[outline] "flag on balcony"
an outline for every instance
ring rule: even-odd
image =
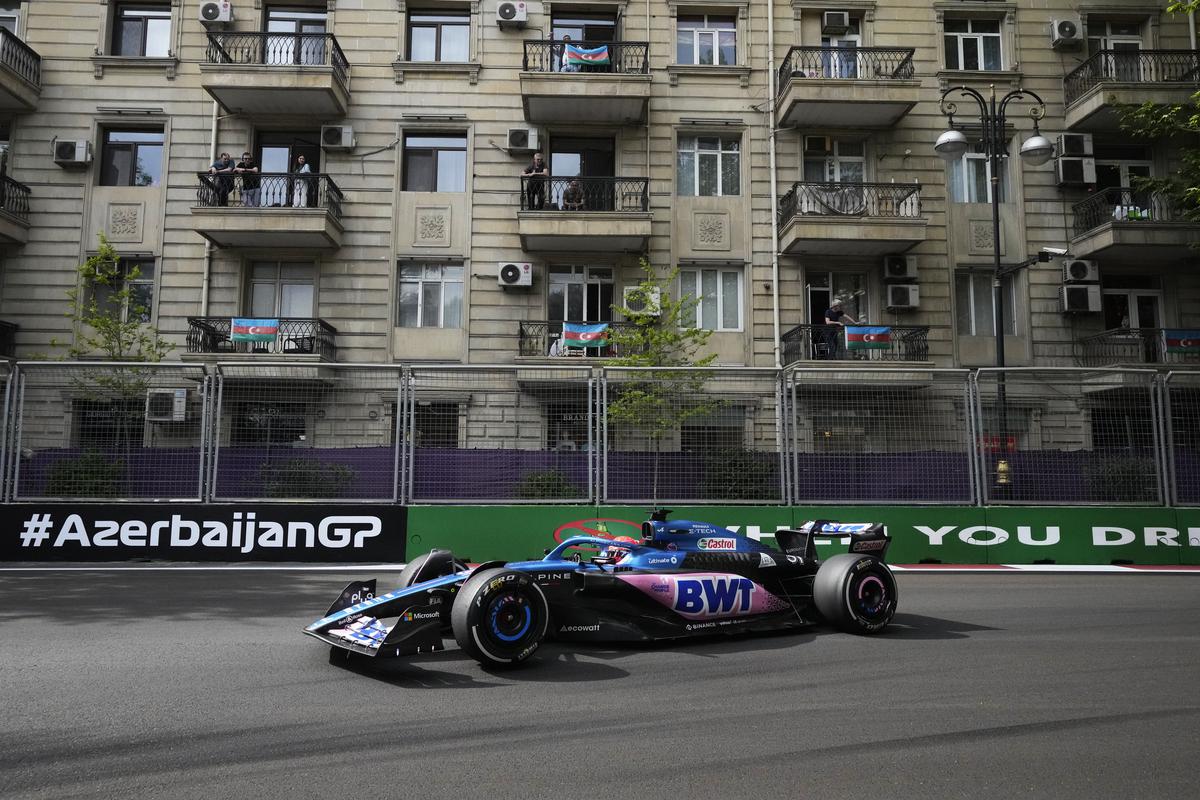
[[[608,323],[588,324],[581,324],[564,322],[562,340],[564,345],[570,347],[606,347],[608,343]]]
[[[1163,334],[1165,341],[1166,353],[1182,353],[1193,354],[1200,353],[1200,330],[1182,329],[1164,329]]]
[[[891,327],[846,326],[845,330],[847,350],[872,349],[889,349],[891,342]]]
[[[566,44],[563,59],[564,65],[583,66],[606,65],[611,64],[607,44],[594,48],[585,48],[570,44]]]
[[[230,340],[236,342],[240,341],[249,342],[274,342],[278,335],[279,319],[232,318],[231,323],[231,331]]]

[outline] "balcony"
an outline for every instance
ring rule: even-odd
[[[879,362],[926,362],[928,358],[928,326],[888,326],[890,333],[888,347],[859,350],[846,350],[842,326],[819,324],[801,324],[782,334],[781,341],[784,366],[800,361],[817,361],[862,362],[866,365],[873,365]]]
[[[5,175],[0,177],[0,244],[18,245],[26,243],[30,226],[29,213],[29,204],[31,192],[29,187]]]
[[[186,340],[186,353],[193,355],[214,355],[233,359],[259,357],[303,357],[307,360],[336,361],[335,328],[322,319],[290,318],[278,319],[278,333],[273,341],[239,342],[230,341],[232,321],[229,317],[193,317],[188,319],[189,328]]]
[[[1065,123],[1068,129],[1076,131],[1116,131],[1120,129],[1119,107],[1151,102],[1157,104],[1185,103],[1200,86],[1200,53],[1190,50],[1162,50],[1116,51],[1105,50],[1098,52],[1070,73],[1063,81],[1066,106]]]
[[[1124,260],[1148,266],[1162,266],[1194,257],[1195,251],[1188,246],[1200,240],[1200,221],[1187,219],[1182,210],[1168,198],[1159,193],[1122,187],[1102,190],[1086,200],[1073,206],[1074,224],[1071,243],[1073,256],[1079,257]]]
[[[927,220],[921,217],[920,185],[887,183],[820,183],[798,182],[781,198],[778,211],[781,247],[785,253],[799,255],[838,255],[877,256],[902,253],[925,240]]]
[[[806,129],[837,128],[890,128],[913,108],[919,100],[920,83],[915,77],[912,48],[836,48],[813,46],[796,46],[789,51],[778,71],[777,124],[781,127],[802,126]]]
[[[349,64],[332,34],[239,33],[209,33],[205,59],[200,66],[202,87],[228,111],[255,117],[292,115],[321,120],[341,118],[346,115],[349,102]]]
[[[534,358],[541,357],[574,361],[590,358],[607,358],[618,354],[614,345],[601,348],[561,348],[557,354],[551,356],[551,347],[561,338],[563,322],[557,320],[519,321],[519,356],[525,358]],[[633,323],[624,322],[608,322],[610,330],[636,327]]]
[[[645,252],[651,234],[652,218],[649,208],[648,178],[581,177],[577,178],[539,178],[526,176],[521,179],[521,201],[518,224],[522,248],[529,252]]]
[[[0,29],[0,112],[10,113],[31,111],[36,107],[41,92],[41,67],[40,56],[13,33],[5,29]]]
[[[520,79],[525,119],[534,124],[559,123],[642,124],[646,122],[651,83],[648,61],[648,44],[644,42],[603,42],[583,41],[572,43],[578,48],[589,51],[604,50],[593,57],[593,62],[576,67],[563,64],[564,43],[549,41],[526,41]]]
[[[280,248],[335,249],[340,246],[343,229],[341,221],[343,196],[339,188],[329,175],[314,173],[301,178],[291,174],[262,173],[255,178],[198,173],[197,204],[191,208],[194,231],[220,247],[258,249]]]
[[[1156,328],[1117,328],[1075,340],[1075,360],[1079,366],[1093,368],[1129,365],[1155,364],[1200,366],[1200,352],[1168,352],[1167,343],[1168,329]]]

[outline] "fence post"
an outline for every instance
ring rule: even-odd
[[[15,500],[17,496],[20,473],[23,426],[24,400],[24,373],[17,364],[16,371],[16,391],[14,395],[14,411],[12,419],[12,434],[9,447],[11,468],[10,473],[9,500]]]
[[[220,364],[217,364],[214,378],[216,391],[215,392],[214,405],[211,423],[211,468],[209,473],[208,498],[210,502],[216,494],[219,471],[219,461],[221,441],[220,426],[223,412],[224,388],[224,374]]]
[[[3,410],[3,416],[0,420],[0,502],[7,502],[9,498],[9,491],[11,428],[12,428],[11,415],[13,408],[11,403],[12,391],[12,386],[15,376],[11,366],[5,378],[5,388]]]
[[[1172,371],[1156,377],[1161,389],[1159,397],[1160,422],[1162,434],[1160,451],[1162,461],[1161,466],[1165,506],[1179,505],[1174,453],[1175,455],[1173,420],[1170,392],[1170,383],[1176,372]]]
[[[407,396],[405,376],[405,367],[401,366],[397,371],[396,380],[396,394],[397,400],[394,415],[395,440],[393,446],[392,503],[405,503],[406,492],[405,478],[407,474],[407,467],[404,456],[404,443],[405,439],[402,421],[405,417],[405,410],[407,402]]]
[[[609,460],[608,423],[608,403],[609,399],[608,384],[608,367],[601,367],[599,394],[598,441],[598,465],[599,470],[597,490],[598,501],[603,503],[608,501],[608,464]]]
[[[971,408],[971,418],[975,428],[974,441],[971,446],[972,460],[976,485],[976,504],[980,506],[987,505],[990,497],[987,469],[986,455],[983,445],[983,438],[985,429],[982,406],[982,393],[979,383],[979,379],[982,375],[982,371],[977,369],[972,372],[970,381],[973,385],[973,400]]]

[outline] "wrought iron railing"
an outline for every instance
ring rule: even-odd
[[[847,80],[907,80],[916,77],[913,62],[915,50],[911,48],[868,47],[862,48],[843,48],[812,46],[795,46],[790,49],[778,71],[778,93],[782,95],[791,79],[815,78]]]
[[[246,64],[285,67],[308,66],[330,66],[337,81],[347,89],[350,66],[333,34],[253,32],[208,33],[207,64]]]
[[[0,357],[10,358],[15,357],[15,339],[18,328],[17,324],[11,322],[0,320]]]
[[[644,212],[649,210],[648,178],[586,177],[560,178],[544,178],[533,176],[522,176],[521,189],[521,210],[559,210],[571,212]]]
[[[843,327],[839,325],[815,324],[800,324],[784,333],[781,339],[784,365],[804,360],[858,361],[877,361],[919,362],[928,360],[928,326],[888,326],[889,334],[886,348],[848,350]]]
[[[565,43],[561,41],[524,41],[523,71],[538,72],[632,74],[648,74],[648,42],[611,42],[584,40],[569,43],[584,50],[596,50],[603,47],[607,51],[603,54],[596,54],[594,62],[576,66],[564,63]]]
[[[239,342],[231,340],[232,319],[227,317],[190,317],[186,344],[187,353],[208,354],[258,353],[289,355],[319,355],[323,360],[334,361],[336,356],[335,328],[323,320],[314,318],[278,318],[278,331],[274,339],[269,341]]]
[[[8,69],[34,86],[40,88],[41,78],[41,62],[39,54],[37,53],[10,31],[0,28],[0,65]]]
[[[899,218],[917,218],[921,215],[920,184],[870,183],[823,183],[797,182],[780,200],[778,212],[781,225],[797,215],[812,215]]]
[[[1186,217],[1181,207],[1173,198],[1158,192],[1139,190],[1125,187],[1103,189],[1087,199],[1073,206],[1074,218],[1074,236],[1080,236],[1109,222],[1172,222],[1185,221]]]
[[[1125,50],[1119,51],[1103,50],[1096,53],[1067,75],[1064,81],[1065,102],[1069,106],[1093,88],[1104,83],[1182,83],[1200,86],[1200,52],[1192,50]]]
[[[1135,364],[1200,364],[1200,353],[1193,350],[1200,347],[1200,340],[1187,347],[1193,352],[1169,352],[1166,339],[1167,331],[1161,328],[1116,328],[1075,340],[1075,360],[1078,365],[1084,367],[1100,367]],[[1173,348],[1181,351],[1186,348]]]
[[[198,173],[197,205],[204,207],[267,208],[324,208],[336,219],[341,218],[343,197],[341,190],[329,175],[317,173],[303,174],[262,173],[255,175]]]
[[[566,347],[561,344],[563,321],[519,321],[519,354],[526,357],[547,356],[560,356],[565,358],[608,357],[618,355],[617,348],[611,344],[605,347],[592,347],[582,348]],[[625,322],[608,322],[610,329],[632,328],[633,323]]]
[[[31,191],[29,187],[5,175],[0,180],[0,210],[27,222],[29,221],[30,199]]]

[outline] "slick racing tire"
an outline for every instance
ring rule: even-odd
[[[883,562],[871,556],[839,554],[823,562],[819,568],[813,584],[813,601],[826,621],[843,631],[858,634],[873,634],[883,630],[893,617],[897,606],[898,592],[893,574]]]
[[[398,578],[399,588],[405,588],[418,582],[418,576],[421,581],[427,580],[467,569],[467,565],[456,559],[449,560],[434,574],[427,574],[421,575],[429,558],[439,551],[435,550],[412,559],[403,569]]]
[[[543,592],[529,574],[501,568],[483,570],[467,580],[456,597],[451,612],[452,628],[456,641],[463,650],[485,666],[500,668],[517,666],[533,655],[546,635],[549,618],[549,609]]]

